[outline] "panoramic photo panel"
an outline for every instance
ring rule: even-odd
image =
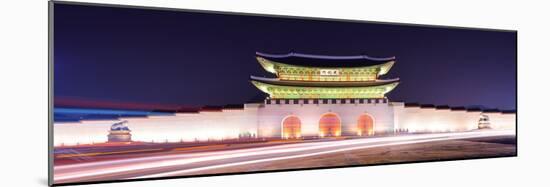
[[[229,174],[307,169],[517,156],[516,128],[516,65],[517,35],[515,31],[460,28],[240,14],[134,7],[123,7],[55,2],[51,12],[53,97],[51,133],[52,180],[55,185]]]

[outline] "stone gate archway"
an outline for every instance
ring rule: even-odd
[[[292,115],[285,117],[282,122],[282,135],[281,135],[283,139],[291,139],[300,138],[301,136],[301,123],[300,119],[296,116]]]
[[[329,137],[340,136],[341,134],[341,120],[339,116],[335,113],[329,112],[331,113],[326,113],[322,115],[319,121],[319,136],[322,137]]]
[[[362,114],[358,117],[357,122],[357,135],[360,136],[370,136],[374,135],[374,119],[371,115],[367,114]]]

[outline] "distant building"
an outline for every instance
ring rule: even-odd
[[[108,137],[108,142],[131,142],[131,130],[125,125],[124,124],[129,122],[125,120],[125,121],[118,122],[112,125],[109,132]]]
[[[478,123],[478,129],[489,129],[491,128],[490,123],[490,119],[488,115],[484,114],[480,114],[480,117]]]
[[[266,71],[274,74],[277,78],[250,77],[251,83],[269,96],[260,102],[246,103],[241,107],[217,108],[192,112],[183,112],[172,115],[152,116],[141,118],[122,118],[118,120],[127,120],[127,125],[132,127],[133,141],[158,142],[201,141],[243,138],[265,138],[292,139],[308,137],[321,138],[340,136],[368,136],[403,133],[457,132],[478,129],[481,111],[460,107],[425,105],[390,101],[385,95],[394,89],[399,83],[399,79],[381,79],[380,77],[388,73],[396,61],[396,57],[382,58],[375,58],[364,55],[350,56],[332,56],[292,53],[279,55],[256,53],[256,59]],[[104,136],[99,129],[103,128],[105,122],[82,121],[78,123],[55,125],[55,145],[103,141]],[[491,129],[515,129],[515,112],[502,112],[495,110],[483,114],[491,119]],[[129,131],[122,130],[120,136],[118,131],[111,131],[108,141],[130,140]],[[77,129],[83,127],[89,130],[82,132]],[[79,136],[73,136],[76,131]]]

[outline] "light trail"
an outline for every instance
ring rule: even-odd
[[[481,137],[508,135],[514,135],[514,131],[494,131],[479,131],[454,133],[423,134],[400,136],[370,138],[332,141],[301,143],[286,145],[279,145],[256,148],[249,148],[234,150],[227,150],[197,153],[186,153],[171,155],[166,155],[110,161],[103,161],[54,167],[54,173],[56,182],[75,181],[82,179],[100,179],[103,177],[116,177],[118,175],[125,177],[119,179],[130,178],[140,178],[170,176],[187,174],[200,171],[236,166],[281,160],[306,157],[362,149],[386,146],[420,143],[426,142]]]
[[[411,144],[418,143],[422,143],[435,141],[448,140],[471,138],[479,137],[479,134],[472,134],[468,136],[458,137],[439,138],[419,140],[412,140],[399,142],[389,143],[385,143],[374,145],[370,145],[339,149],[327,151],[317,152],[290,156],[286,156],[264,159],[255,160],[225,164],[210,166],[203,167],[171,172],[161,173],[152,175],[148,175],[137,177],[135,178],[146,178],[161,177],[182,175],[188,173],[220,168],[236,166],[259,163],[275,161],[289,159],[300,158],[312,156],[316,156],[326,154],[341,152],[363,149],[379,147],[397,145]]]

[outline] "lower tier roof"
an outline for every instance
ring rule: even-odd
[[[384,80],[365,82],[317,82],[295,81],[281,81],[277,79],[251,77],[252,84],[265,93],[269,94],[269,98],[274,99],[300,99],[305,98],[314,99],[312,98],[321,99],[350,98],[384,98],[386,93],[394,89],[399,84],[398,79],[390,80]]]
[[[393,83],[399,83],[399,78],[383,80],[365,81],[310,81],[288,80],[281,80],[277,78],[266,78],[262,77],[250,76],[251,80],[254,81],[261,82],[267,84],[283,86],[311,87],[370,87],[374,86],[387,85]]]

